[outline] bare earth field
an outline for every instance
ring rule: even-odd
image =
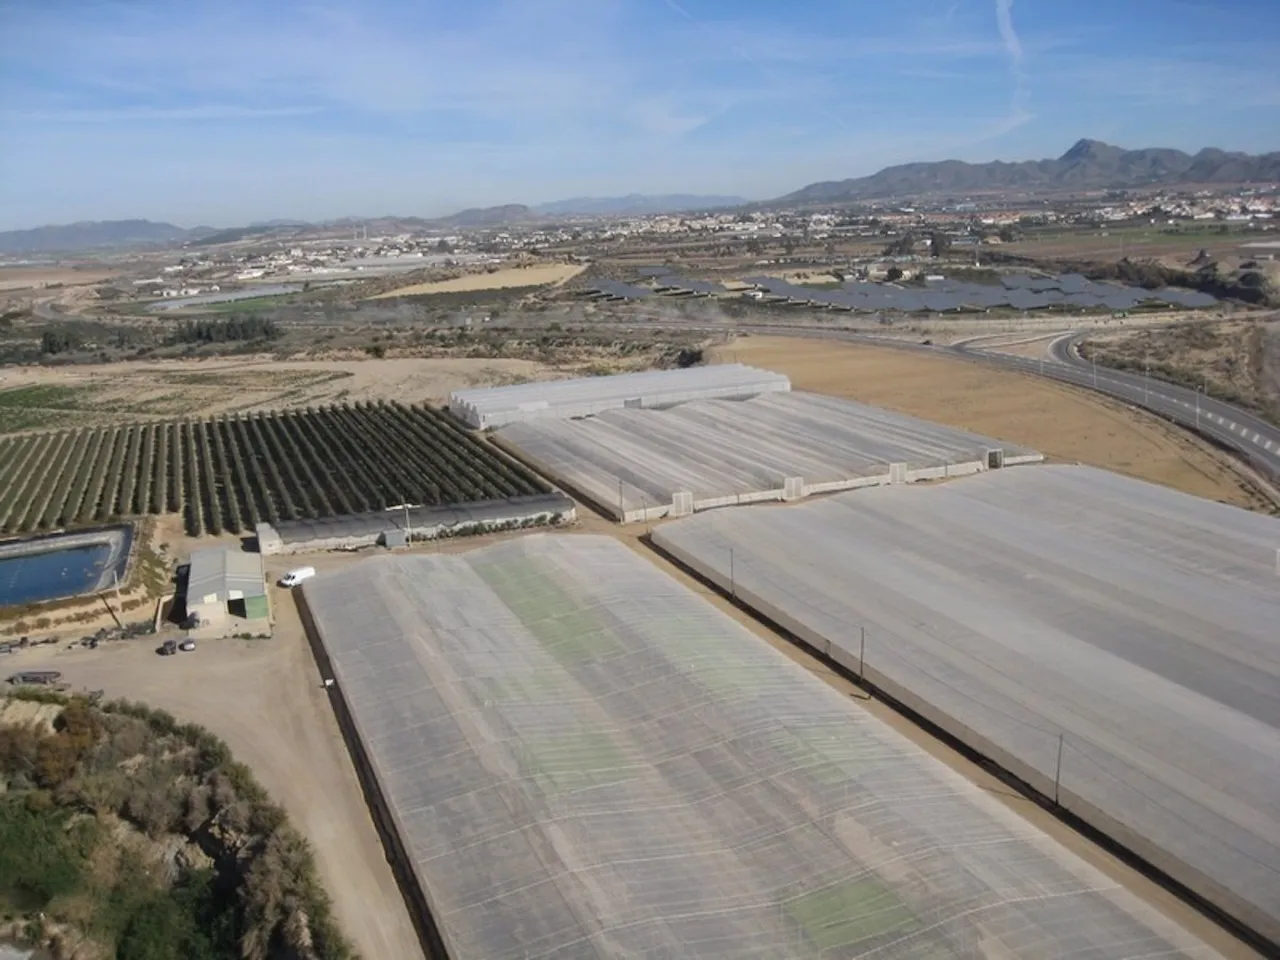
[[[560,264],[545,264],[528,267],[504,269],[489,273],[477,273],[451,279],[410,285],[383,293],[368,299],[380,299],[448,293],[455,293],[512,288],[539,286],[564,283],[584,270],[586,265]]]
[[[751,364],[788,374],[795,388],[854,399],[1038,449],[1053,461],[1086,463],[1200,496],[1254,509],[1269,510],[1269,500],[1222,456],[1199,441],[1160,420],[1101,397],[1033,377],[967,362],[884,348],[824,341],[750,336],[713,351],[718,358]]]
[[[114,273],[98,269],[77,269],[61,266],[0,266],[0,291],[5,291],[47,287],[52,284],[68,286],[99,283],[112,277]]]
[[[482,385],[497,385],[568,376],[569,372],[532,361],[511,359],[426,358],[286,361],[253,357],[233,360],[147,362],[136,361],[90,366],[51,368],[16,368],[0,372],[0,390],[27,387],[56,387],[64,389],[34,395],[27,407],[47,413],[53,427],[66,417],[58,411],[73,411],[76,424],[84,425],[161,417],[208,415],[297,407],[331,402],[385,399],[406,402],[444,402],[453,390]]]

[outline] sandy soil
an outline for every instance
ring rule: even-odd
[[[407,296],[468,292],[486,290],[561,284],[582,272],[586,265],[560,264],[545,264],[536,266],[504,269],[489,273],[472,274],[447,280],[415,284],[383,293],[368,299],[382,299]]]
[[[226,741],[239,761],[245,762],[313,845],[322,880],[333,901],[338,922],[364,958],[421,958],[421,948],[360,790],[358,780],[290,597],[274,587],[272,601],[277,617],[275,636],[269,641],[220,640],[201,643],[195,652],[167,658],[154,654],[155,638],[109,644],[95,651],[42,648],[13,654],[4,665],[19,669],[57,668],[74,689],[103,689],[107,698],[125,697],[168,710],[181,719],[203,725]]]
[[[92,412],[118,413],[129,418],[276,409],[339,401],[393,399],[405,402],[444,402],[451,391],[476,386],[499,385],[569,375],[549,366],[526,360],[427,358],[283,361],[259,357],[233,360],[130,362],[66,368],[17,368],[5,371],[3,388],[48,384],[91,389]]]
[[[80,270],[62,266],[0,266],[0,291],[4,291],[46,287],[51,284],[59,284],[67,286],[99,283],[116,275],[109,271],[90,269]]]
[[[1054,461],[1086,463],[1218,501],[1269,511],[1269,501],[1229,461],[1203,443],[1153,417],[1074,388],[957,359],[942,358],[888,348],[789,338],[749,337],[713,351],[717,357],[776,370],[791,377],[794,388],[847,397],[1038,449]]]

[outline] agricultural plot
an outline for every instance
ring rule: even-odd
[[[655,530],[655,544],[794,635],[927,718],[1141,856],[1264,938],[1280,943],[1280,600],[1276,568],[1280,521],[1086,467],[1044,466],[987,473],[928,488],[885,487],[778,510],[747,510],[697,516]]]
[[[335,405],[302,411],[81,429],[0,438],[0,533],[13,535],[111,521],[126,516],[183,512],[190,536],[252,530],[257,523],[329,517],[378,510],[404,503],[431,505],[477,502],[546,492],[547,486],[529,471],[498,456],[445,415],[428,407],[381,403]]]
[[[603,536],[532,536],[459,555],[383,556],[310,580],[302,589],[305,615],[335,684],[339,712],[381,812],[395,830],[394,857],[416,877],[449,956],[458,960],[535,960],[554,957],[819,958],[1208,957],[1212,952],[953,771],[621,544]]]
[[[1039,452],[848,400],[797,392],[774,392],[743,400],[695,400],[662,409],[614,409],[587,418],[535,420],[509,424],[496,431],[499,442],[531,466],[625,522],[642,521],[729,505],[771,500],[793,500],[819,493],[863,487],[960,476],[993,467],[1041,461]]]

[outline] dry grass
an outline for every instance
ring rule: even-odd
[[[721,359],[748,363],[788,374],[795,388],[850,398],[1035,448],[1054,461],[1086,463],[1200,496],[1270,513],[1271,503],[1231,462],[1199,441],[1156,418],[1071,387],[970,362],[886,348],[802,339],[754,337],[741,339],[714,352]]]
[[[6,291],[43,288],[53,284],[64,286],[86,285],[100,283],[115,275],[111,272],[99,269],[78,269],[60,266],[49,267],[9,266],[0,266],[0,291]]]
[[[1237,404],[1280,422],[1280,322],[1243,319],[1214,322],[1200,322],[1171,327],[1094,336],[1084,344],[1083,352],[1103,364],[1135,371],[1144,370],[1149,362],[1152,375],[1190,387],[1206,386],[1211,395]]]
[[[561,264],[543,264],[534,266],[504,269],[489,273],[476,273],[450,279],[416,284],[381,293],[368,299],[383,299],[401,297],[529,287],[563,284],[583,271],[585,265]]]

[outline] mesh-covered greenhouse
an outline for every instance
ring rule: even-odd
[[[1266,938],[1280,938],[1280,521],[1087,467],[1046,466],[989,473],[923,489],[883,488],[782,509],[763,508],[694,517],[658,528],[654,543],[765,616],[1021,777]]]
[[[340,715],[383,822],[393,823],[393,849],[421,890],[444,945],[454,960],[651,957],[738,958],[1207,957],[1208,948],[888,727],[615,540],[583,535],[536,535],[454,556],[382,556],[306,583],[303,603],[324,668],[332,672]]]
[[[610,409],[662,406],[694,399],[717,398],[741,398],[766,393],[790,390],[790,380],[784,375],[740,364],[723,364],[543,382],[457,391],[450,395],[449,410],[470,427],[483,429],[543,418],[565,418],[591,415]]]
[[[577,493],[626,523],[724,506],[770,500],[796,500],[816,493],[963,475],[994,467],[1043,460],[1039,452],[848,400],[798,392],[778,392],[743,400],[696,400],[663,409],[621,409],[573,420],[543,419],[505,426],[496,433],[501,445],[552,480]]]

